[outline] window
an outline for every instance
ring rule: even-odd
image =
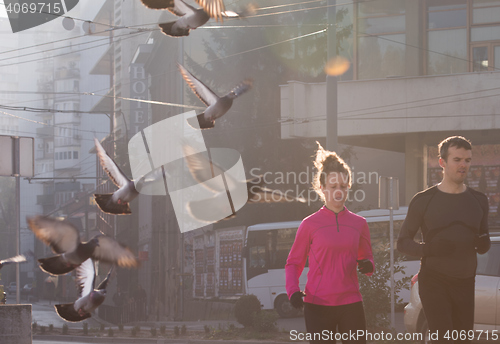
[[[471,42],[475,42],[471,46],[470,55],[471,65],[470,70],[476,72],[498,70],[500,67],[500,25],[492,26],[491,23],[498,23],[500,20],[500,0],[472,0],[472,17]]]
[[[481,24],[494,23],[499,21],[500,15],[500,0],[473,0],[472,20],[472,24]]]
[[[357,44],[358,61],[357,72],[358,79],[367,79],[384,78],[390,76],[400,76],[405,75],[406,33],[405,2],[394,0],[377,0],[368,2],[359,3],[357,9],[358,15],[357,28],[356,30],[358,35]]]
[[[467,5],[466,0],[427,0],[426,4],[427,8],[427,46],[428,50],[427,55],[427,74],[431,75],[461,73],[467,72],[468,67],[467,44]]]
[[[78,151],[73,151],[73,159],[78,159]]]

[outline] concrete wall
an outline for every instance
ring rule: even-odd
[[[32,318],[32,306],[29,304],[25,305],[0,305],[0,343],[5,344],[32,344],[32,330],[31,326]]]
[[[498,107],[498,90],[500,86],[500,72],[484,72],[434,76],[408,77],[342,82],[338,83],[338,137],[366,135],[406,134],[408,133],[496,129],[500,128],[500,107]],[[291,81],[286,85],[281,86],[281,103],[282,139],[297,137],[320,137],[326,135],[326,83],[309,84],[295,81]]]

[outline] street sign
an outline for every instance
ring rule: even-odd
[[[390,215],[389,242],[390,240],[390,273],[391,277],[390,284],[391,316],[391,324],[392,328],[395,328],[395,291],[394,268],[394,229],[393,210],[399,210],[399,187],[398,178],[379,176],[379,208],[385,209],[389,209]]]
[[[0,156],[0,176],[15,176],[16,173],[15,168],[15,160],[16,156],[15,151],[15,139],[19,138],[19,175],[23,177],[34,177],[34,137],[19,137],[2,135],[0,138],[0,145],[1,149]]]
[[[398,178],[393,177],[389,177],[379,176],[379,208],[383,209],[387,209],[398,210],[399,208],[399,182]]]

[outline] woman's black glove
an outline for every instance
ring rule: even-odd
[[[304,298],[306,294],[305,293],[301,291],[296,291],[290,298],[290,302],[293,307],[297,309],[301,309],[303,306],[303,296]]]
[[[365,274],[373,272],[373,266],[372,262],[368,259],[364,259],[360,260],[357,260],[358,264],[358,271],[361,273]]]

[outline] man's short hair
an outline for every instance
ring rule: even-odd
[[[439,158],[441,158],[446,161],[447,161],[448,155],[448,150],[450,147],[463,148],[467,150],[472,150],[472,146],[470,141],[461,136],[453,136],[447,138],[440,142],[438,146],[439,154]]]

